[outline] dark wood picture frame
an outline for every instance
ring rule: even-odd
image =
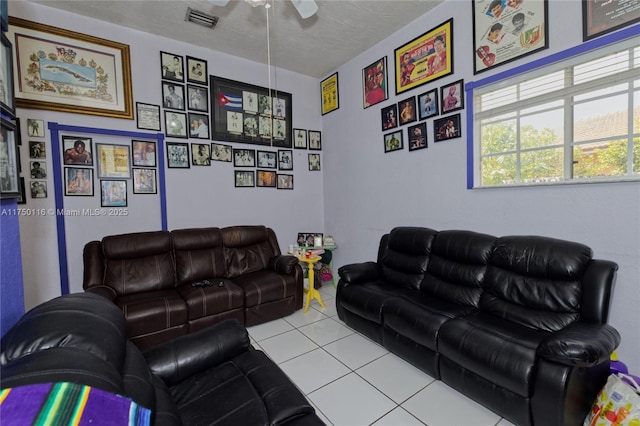
[[[464,80],[458,80],[458,81],[445,85],[440,88],[441,110],[442,114],[446,114],[463,109],[465,105],[464,96]]]
[[[190,163],[189,150],[188,143],[178,142],[166,142],[167,158],[167,168],[190,168]]]

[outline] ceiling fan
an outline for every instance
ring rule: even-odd
[[[302,18],[306,19],[314,15],[317,11],[318,7],[315,0],[290,0]],[[268,4],[268,0],[243,0],[248,3],[254,7],[260,6]],[[208,2],[214,5],[219,6],[224,6],[231,0],[208,0]]]

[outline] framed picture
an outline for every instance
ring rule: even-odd
[[[46,155],[45,142],[35,141],[29,141],[29,157],[32,159],[46,159]]]
[[[322,115],[324,115],[335,110],[339,109],[339,94],[338,75],[338,71],[332,75],[321,81],[322,109]]]
[[[133,166],[152,167],[156,167],[156,160],[157,156],[156,149],[156,142],[139,140],[132,140],[132,162]]]
[[[163,104],[165,108],[173,109],[178,110],[185,110],[184,93],[184,85],[176,84],[165,82],[162,83]]]
[[[403,133],[402,130],[400,130],[384,135],[384,152],[386,153],[403,149],[404,147]]]
[[[297,241],[298,247],[315,247],[316,238],[321,239],[318,241],[323,241],[323,233],[298,233]]]
[[[92,145],[92,139],[86,137],[66,136],[62,136],[63,162],[66,165],[72,165],[93,166]]]
[[[44,120],[32,119],[27,119],[27,124],[28,136],[33,137],[45,137],[45,127]]]
[[[547,12],[548,4],[547,0],[530,0],[526,1],[518,0],[472,0],[474,75],[533,53],[548,47],[548,21]]]
[[[47,181],[30,181],[30,190],[31,198],[47,198],[48,193],[47,188]],[[82,194],[65,194],[68,195],[84,195]],[[92,193],[86,195],[93,195]]]
[[[156,170],[148,168],[133,168],[133,194],[157,194],[157,187]]]
[[[0,31],[5,33],[8,29],[8,0],[0,0]]]
[[[147,104],[136,102],[136,108],[137,128],[140,129],[152,130],[157,131],[161,131],[160,105]]]
[[[293,150],[278,150],[278,170],[293,170]]]
[[[412,151],[426,148],[428,147],[427,138],[427,127],[425,122],[408,127],[407,133],[408,131],[409,151]]]
[[[234,167],[255,167],[256,163],[255,158],[256,151],[249,149],[233,149],[233,159]]]
[[[127,207],[127,182],[123,180],[100,180],[101,192],[101,207]]]
[[[270,168],[274,169],[277,168],[277,152],[263,151],[257,150],[257,167],[266,168]]]
[[[193,83],[207,85],[208,70],[207,69],[207,63],[205,60],[194,58],[195,57],[186,56],[187,76],[187,81]]]
[[[190,168],[189,156],[188,143],[180,143],[166,142],[167,156],[167,164],[168,168]]]
[[[232,146],[228,145],[221,144],[215,143],[211,143],[211,160],[215,161],[230,162],[232,161]]]
[[[423,120],[425,119],[439,114],[438,89],[433,89],[418,96],[418,102],[419,120]]]
[[[18,18],[10,17],[10,33],[16,44],[16,71],[20,79],[15,86],[16,106],[23,108],[41,109],[128,119],[134,119],[129,46],[124,44]]]
[[[294,148],[297,149],[307,149],[307,130],[301,129],[293,129],[294,137]]]
[[[30,164],[30,177],[33,179],[45,179],[47,176],[46,162],[35,161],[31,161]]]
[[[461,122],[461,118],[460,114],[456,114],[451,116],[441,118],[434,120],[433,126],[434,132],[434,138],[435,142],[439,142],[445,140],[461,137],[461,132],[460,128]]]
[[[210,75],[210,96],[212,132],[212,139],[276,147],[287,148],[292,148],[292,95],[278,90],[275,97],[270,96],[270,91],[266,88],[217,77]]]
[[[322,148],[321,135],[321,131],[310,130],[308,131],[309,143],[309,149],[312,150],[321,150]]]
[[[94,196],[93,169],[89,168],[65,167],[64,170],[65,194],[67,196]],[[33,191],[33,184],[32,186],[32,193]]]
[[[413,122],[417,120],[416,101],[415,95],[398,103],[399,117],[399,124],[404,125]]]
[[[4,119],[0,119],[0,169],[3,173],[0,173],[0,198],[17,198],[19,195],[19,162],[16,131],[14,124]]]
[[[189,112],[190,133],[190,137],[200,139],[209,139],[209,116],[205,114],[198,114]]]
[[[26,194],[25,181],[24,177],[20,177],[19,182],[19,194],[17,198],[17,204],[26,204]],[[46,188],[45,191],[46,193]]]
[[[210,166],[211,163],[210,146],[209,144],[204,144],[192,143],[191,146],[192,164],[195,166]]]
[[[126,145],[96,144],[98,165],[98,176],[101,178],[122,178],[127,179],[131,177],[130,168],[130,147]]]
[[[308,165],[309,171],[320,171],[321,169],[320,154],[308,154]]]
[[[382,131],[387,130],[395,128],[398,126],[398,119],[397,121],[398,113],[397,104],[392,104],[392,105],[385,107],[381,109],[381,113]]]
[[[453,18],[449,20],[419,36],[402,46],[394,50],[395,61],[396,95],[453,73]]]
[[[187,138],[187,116],[185,113],[170,111],[164,111],[165,121],[165,129],[167,136],[178,138]]]
[[[254,171],[239,171],[235,170],[234,173],[234,177],[235,187],[255,187],[255,175]]]
[[[464,84],[462,79],[453,83],[441,87],[441,97],[442,103],[441,110],[443,114],[448,113],[459,110],[464,108]]]
[[[204,112],[208,113],[209,110],[208,93],[207,89],[203,87],[191,85],[188,85],[187,87],[188,109],[196,111]]]
[[[261,170],[257,170],[257,187],[276,187],[276,172],[274,171]]]
[[[388,99],[387,68],[387,58],[385,55],[384,57],[363,69],[362,82],[363,80],[363,105],[364,109]]]
[[[277,174],[277,189],[293,190],[294,188],[294,176],[291,174]]]
[[[15,117],[15,98],[13,82],[13,60],[12,45],[3,32],[0,37],[1,39],[0,62],[0,88],[0,110],[7,115],[11,117]]]
[[[582,0],[583,29],[583,42],[630,25],[640,21],[640,2],[637,0],[613,0],[604,2],[600,0]]]
[[[161,63],[162,79],[180,82],[184,82],[184,69],[183,60],[182,56],[171,53],[164,52],[160,52]]]

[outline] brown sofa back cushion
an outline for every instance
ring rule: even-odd
[[[219,228],[198,228],[196,229],[189,229],[175,230],[171,232],[171,236],[175,253],[177,280],[177,285],[189,284],[206,279],[218,277],[224,277],[225,273],[224,256],[222,245],[222,235]]]
[[[268,267],[270,259],[279,254],[279,250],[274,249],[277,243],[270,240],[275,239],[273,232],[263,226],[238,226],[225,228],[221,230],[224,247],[224,254],[227,272],[227,278],[233,278],[242,275],[263,270]]]
[[[114,289],[119,296],[128,295],[146,291],[150,291],[171,288],[175,287],[175,277],[174,264],[171,252],[171,239],[168,231],[155,231],[157,232],[135,233],[105,237],[102,241],[103,252],[105,259],[105,269],[104,284]]]

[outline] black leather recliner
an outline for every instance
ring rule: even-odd
[[[0,373],[2,389],[37,383],[68,382],[91,386],[130,398],[140,405],[151,410],[153,425],[230,425],[324,425],[304,396],[278,367],[262,352],[252,348],[245,328],[236,320],[227,320],[193,333],[160,344],[143,353],[126,338],[126,320],[116,305],[101,296],[90,293],[77,293],[56,298],[31,309],[1,338]]]

